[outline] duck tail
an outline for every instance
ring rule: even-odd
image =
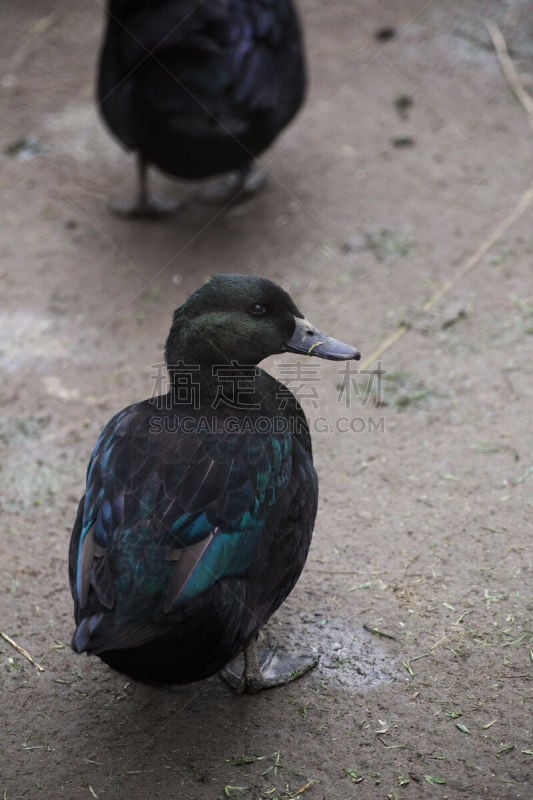
[[[111,651],[135,648],[143,645],[165,634],[171,626],[162,626],[151,621],[140,620],[116,624],[111,614],[104,612],[99,612],[84,618],[78,625],[72,638],[71,645],[74,652],[100,656]]]
[[[74,652],[80,653],[84,652],[91,653],[95,652],[95,645],[94,643],[95,633],[104,615],[102,611],[89,617],[84,618],[77,627],[72,637],[71,646]]]

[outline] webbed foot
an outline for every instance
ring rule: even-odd
[[[111,212],[122,219],[141,219],[150,220],[160,219],[175,214],[180,204],[162,198],[148,191],[148,161],[138,152],[136,159],[137,163],[138,183],[137,197],[133,202],[121,201],[111,201],[110,207]]]
[[[179,204],[170,201],[153,194],[149,194],[141,197],[135,201],[131,202],[117,200],[110,203],[109,207],[112,213],[122,219],[160,219],[172,215],[177,211]]]
[[[267,173],[263,168],[255,167],[253,163],[239,170],[230,173],[210,182],[200,194],[201,199],[210,203],[240,203],[245,202],[265,185],[267,178]]]
[[[318,656],[285,654],[277,647],[270,649],[258,649],[254,640],[245,648],[244,653],[238,656],[227,664],[220,672],[221,678],[239,693],[253,694],[266,689],[284,685],[299,678],[318,665]]]

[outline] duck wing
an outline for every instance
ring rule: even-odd
[[[150,401],[126,408],[106,425],[97,443],[88,468],[87,489],[79,508],[71,540],[70,575],[78,626],[72,643],[75,650],[97,653],[112,649],[133,647],[146,642],[180,619],[187,609],[219,582],[230,577],[246,578],[265,549],[265,537],[274,548],[273,538],[294,497],[309,477],[302,474],[301,465],[293,471],[293,447],[302,448],[290,434],[272,434],[212,432],[207,430],[187,434],[162,423]],[[317,495],[311,481],[308,490]],[[166,420],[177,420],[168,414]]]

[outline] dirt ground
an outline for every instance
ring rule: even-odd
[[[531,797],[531,675],[533,638],[531,603],[531,428],[533,203],[503,231],[499,229],[533,182],[531,125],[503,75],[485,27],[485,17],[498,19],[525,87],[533,91],[533,21],[530,1],[300,0],[307,36],[311,85],[306,108],[263,160],[271,175],[268,188],[251,202],[228,210],[199,203],[195,188],[156,178],[160,189],[185,203],[177,218],[157,224],[124,223],[108,214],[107,199],[133,188],[132,159],[111,140],[98,120],[93,101],[95,59],[104,15],[102,2],[27,1],[7,3],[0,60],[2,229],[1,448],[1,629],[34,655],[42,672],[0,638],[2,713],[0,732],[0,790],[3,798],[183,798],[187,800],[309,800],[455,798],[506,800]],[[322,499],[309,563],[293,594],[268,627],[271,640],[321,652],[320,667],[297,683],[256,696],[235,696],[218,678],[172,691],[131,683],[98,661],[71,653],[72,606],[67,583],[67,545],[90,451],[102,426],[116,410],[151,394],[173,308],[214,272],[259,273],[282,283],[315,325],[359,347],[365,357],[406,320],[410,330],[381,356],[382,378],[354,376],[346,393],[336,365],[315,361],[300,394],[312,421]],[[420,313],[423,303],[492,236],[491,246],[430,312]],[[268,367],[297,390],[295,358],[271,359]],[[385,26],[398,32],[389,42],[374,37]]]

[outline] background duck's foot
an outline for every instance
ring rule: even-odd
[[[117,216],[123,219],[159,219],[173,214],[177,211],[179,204],[160,197],[150,192],[148,188],[148,161],[138,152],[136,157],[138,186],[136,199],[130,203],[123,201],[111,201],[110,210]]]
[[[253,162],[238,172],[238,177],[240,184],[240,191],[245,198],[261,190],[266,185],[268,172],[262,167],[257,167]]]
[[[201,199],[210,203],[238,203],[245,202],[265,185],[267,178],[266,169],[258,168],[253,163],[237,171],[229,173],[220,178],[211,181],[200,194]]]
[[[226,682],[240,693],[254,694],[265,689],[284,685],[299,678],[318,665],[318,656],[285,653],[276,647],[272,649],[260,648],[253,642],[247,646],[244,652],[226,665],[221,672],[221,676]]]
[[[160,219],[172,215],[177,211],[179,204],[151,194],[139,198],[135,201],[129,203],[126,201],[112,201],[109,206],[112,213],[122,219]]]

